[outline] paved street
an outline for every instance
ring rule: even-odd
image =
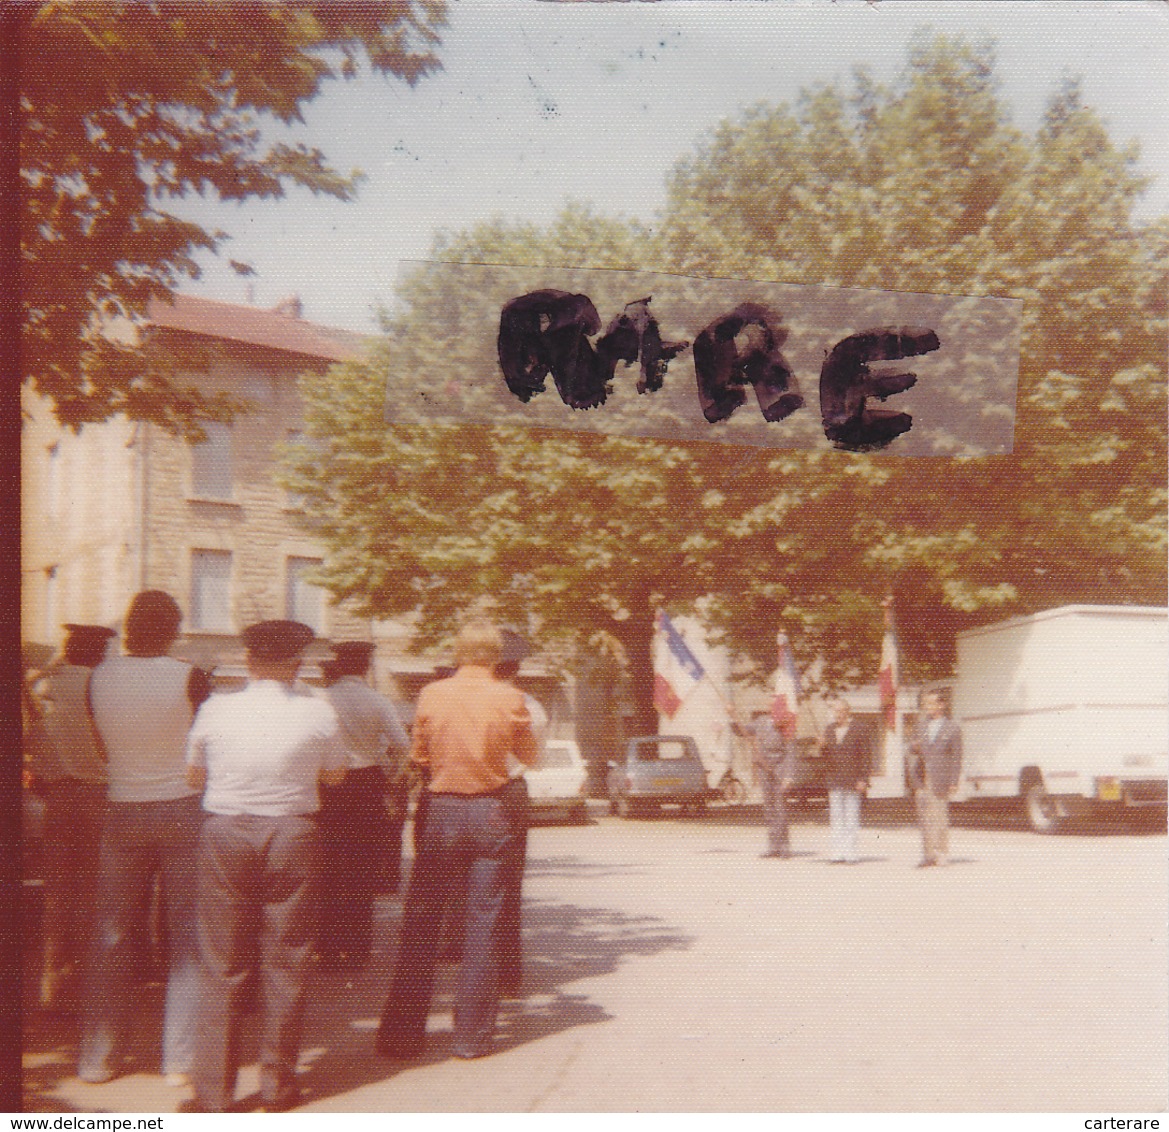
[[[1033,835],[1004,820],[954,830],[952,868],[916,871],[920,838],[902,813],[869,814],[858,866],[829,865],[823,816],[804,817],[794,829],[795,860],[760,860],[765,838],[757,808],[712,809],[705,818],[599,819],[589,827],[542,826],[532,830],[525,912],[527,959],[524,999],[504,1003],[496,1055],[471,1063],[448,1058],[450,972],[443,977],[427,1057],[414,1064],[388,1064],[372,1055],[373,1032],[386,989],[399,903],[380,902],[383,948],[371,969],[357,978],[319,977],[304,1042],[305,1109],[316,1111],[965,1111],[1130,1113],[1165,1109],[1167,1096],[1166,836],[1100,827],[1056,838]],[[72,1077],[74,1049],[71,1027],[30,1014],[25,1035],[28,1110],[167,1112],[184,1097],[155,1077],[159,988],[144,992],[140,1069],[104,1086],[85,1086]],[[242,1076],[243,1093],[258,1085],[254,1064]]]

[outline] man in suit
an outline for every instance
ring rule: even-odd
[[[768,850],[760,855],[765,858],[787,858],[791,856],[790,836],[785,794],[794,781],[797,767],[797,747],[795,738],[784,734],[776,725],[768,711],[757,711],[748,727],[732,723],[732,729],[738,734],[746,735],[752,746],[752,759],[757,781],[761,788],[764,819],[768,829]]]
[[[842,699],[833,704],[834,720],[820,740],[820,749],[826,761],[826,776],[829,793],[829,816],[831,835],[831,862],[855,864],[858,859],[857,843],[859,833],[861,797],[867,789],[871,768],[871,730],[852,717],[850,706]]]
[[[962,749],[960,728],[946,715],[946,700],[941,692],[929,691],[923,697],[924,718],[919,719],[916,735],[911,745],[911,781],[915,789],[916,808],[923,838],[923,857],[918,867],[932,867],[946,864],[948,851],[948,801],[958,787],[961,765]]]

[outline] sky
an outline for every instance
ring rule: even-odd
[[[1161,0],[659,0],[655,3],[550,3],[543,0],[454,0],[439,52],[444,68],[413,87],[375,74],[333,83],[308,108],[296,138],[320,147],[334,168],[365,174],[356,201],[340,202],[296,188],[282,201],[226,205],[191,198],[170,210],[233,235],[218,257],[202,256],[203,277],[180,287],[188,294],[267,307],[294,293],[302,299],[305,319],[361,332],[374,332],[378,306],[392,307],[400,263],[427,257],[440,230],[455,233],[494,217],[545,224],[571,199],[650,224],[664,206],[667,173],[719,124],[757,102],[794,103],[801,90],[831,82],[849,88],[854,66],[865,65],[878,81],[893,82],[904,66],[912,33],[925,25],[948,34],[994,38],[1001,95],[1017,128],[1035,130],[1049,98],[1067,75],[1080,77],[1086,102],[1100,113],[1118,145],[1135,139],[1141,146],[1140,170],[1154,180],[1136,215],[1144,219],[1169,212],[1169,4]],[[227,268],[228,258],[251,263],[258,275],[246,280]]]

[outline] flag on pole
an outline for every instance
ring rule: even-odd
[[[796,729],[800,683],[786,634],[781,633],[777,635],[778,664],[775,680],[775,693],[772,706],[772,719],[777,729],[787,738],[794,738]]]
[[[706,675],[705,670],[667,614],[663,612],[658,614],[658,628],[661,633],[665,647],[654,675],[654,705],[660,712],[672,718],[693,689]]]
[[[878,682],[881,709],[886,729],[890,731],[897,731],[897,695],[899,683],[899,652],[893,613],[893,604],[891,596],[883,602],[885,628],[882,645]]]

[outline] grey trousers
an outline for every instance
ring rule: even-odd
[[[916,789],[915,799],[918,817],[923,839],[923,860],[938,863],[945,863],[948,852],[948,799],[937,795],[927,786]]]
[[[275,817],[210,815],[203,824],[198,855],[198,929],[204,991],[200,1003],[193,1078],[198,1102],[205,1110],[226,1111],[233,1103],[239,1059],[239,1042],[249,984],[254,976],[258,981],[263,1014],[260,1051],[262,1100],[268,1107],[285,1108],[296,1096],[295,1080],[309,973],[316,935],[319,862],[319,841],[316,821],[306,816]]]

